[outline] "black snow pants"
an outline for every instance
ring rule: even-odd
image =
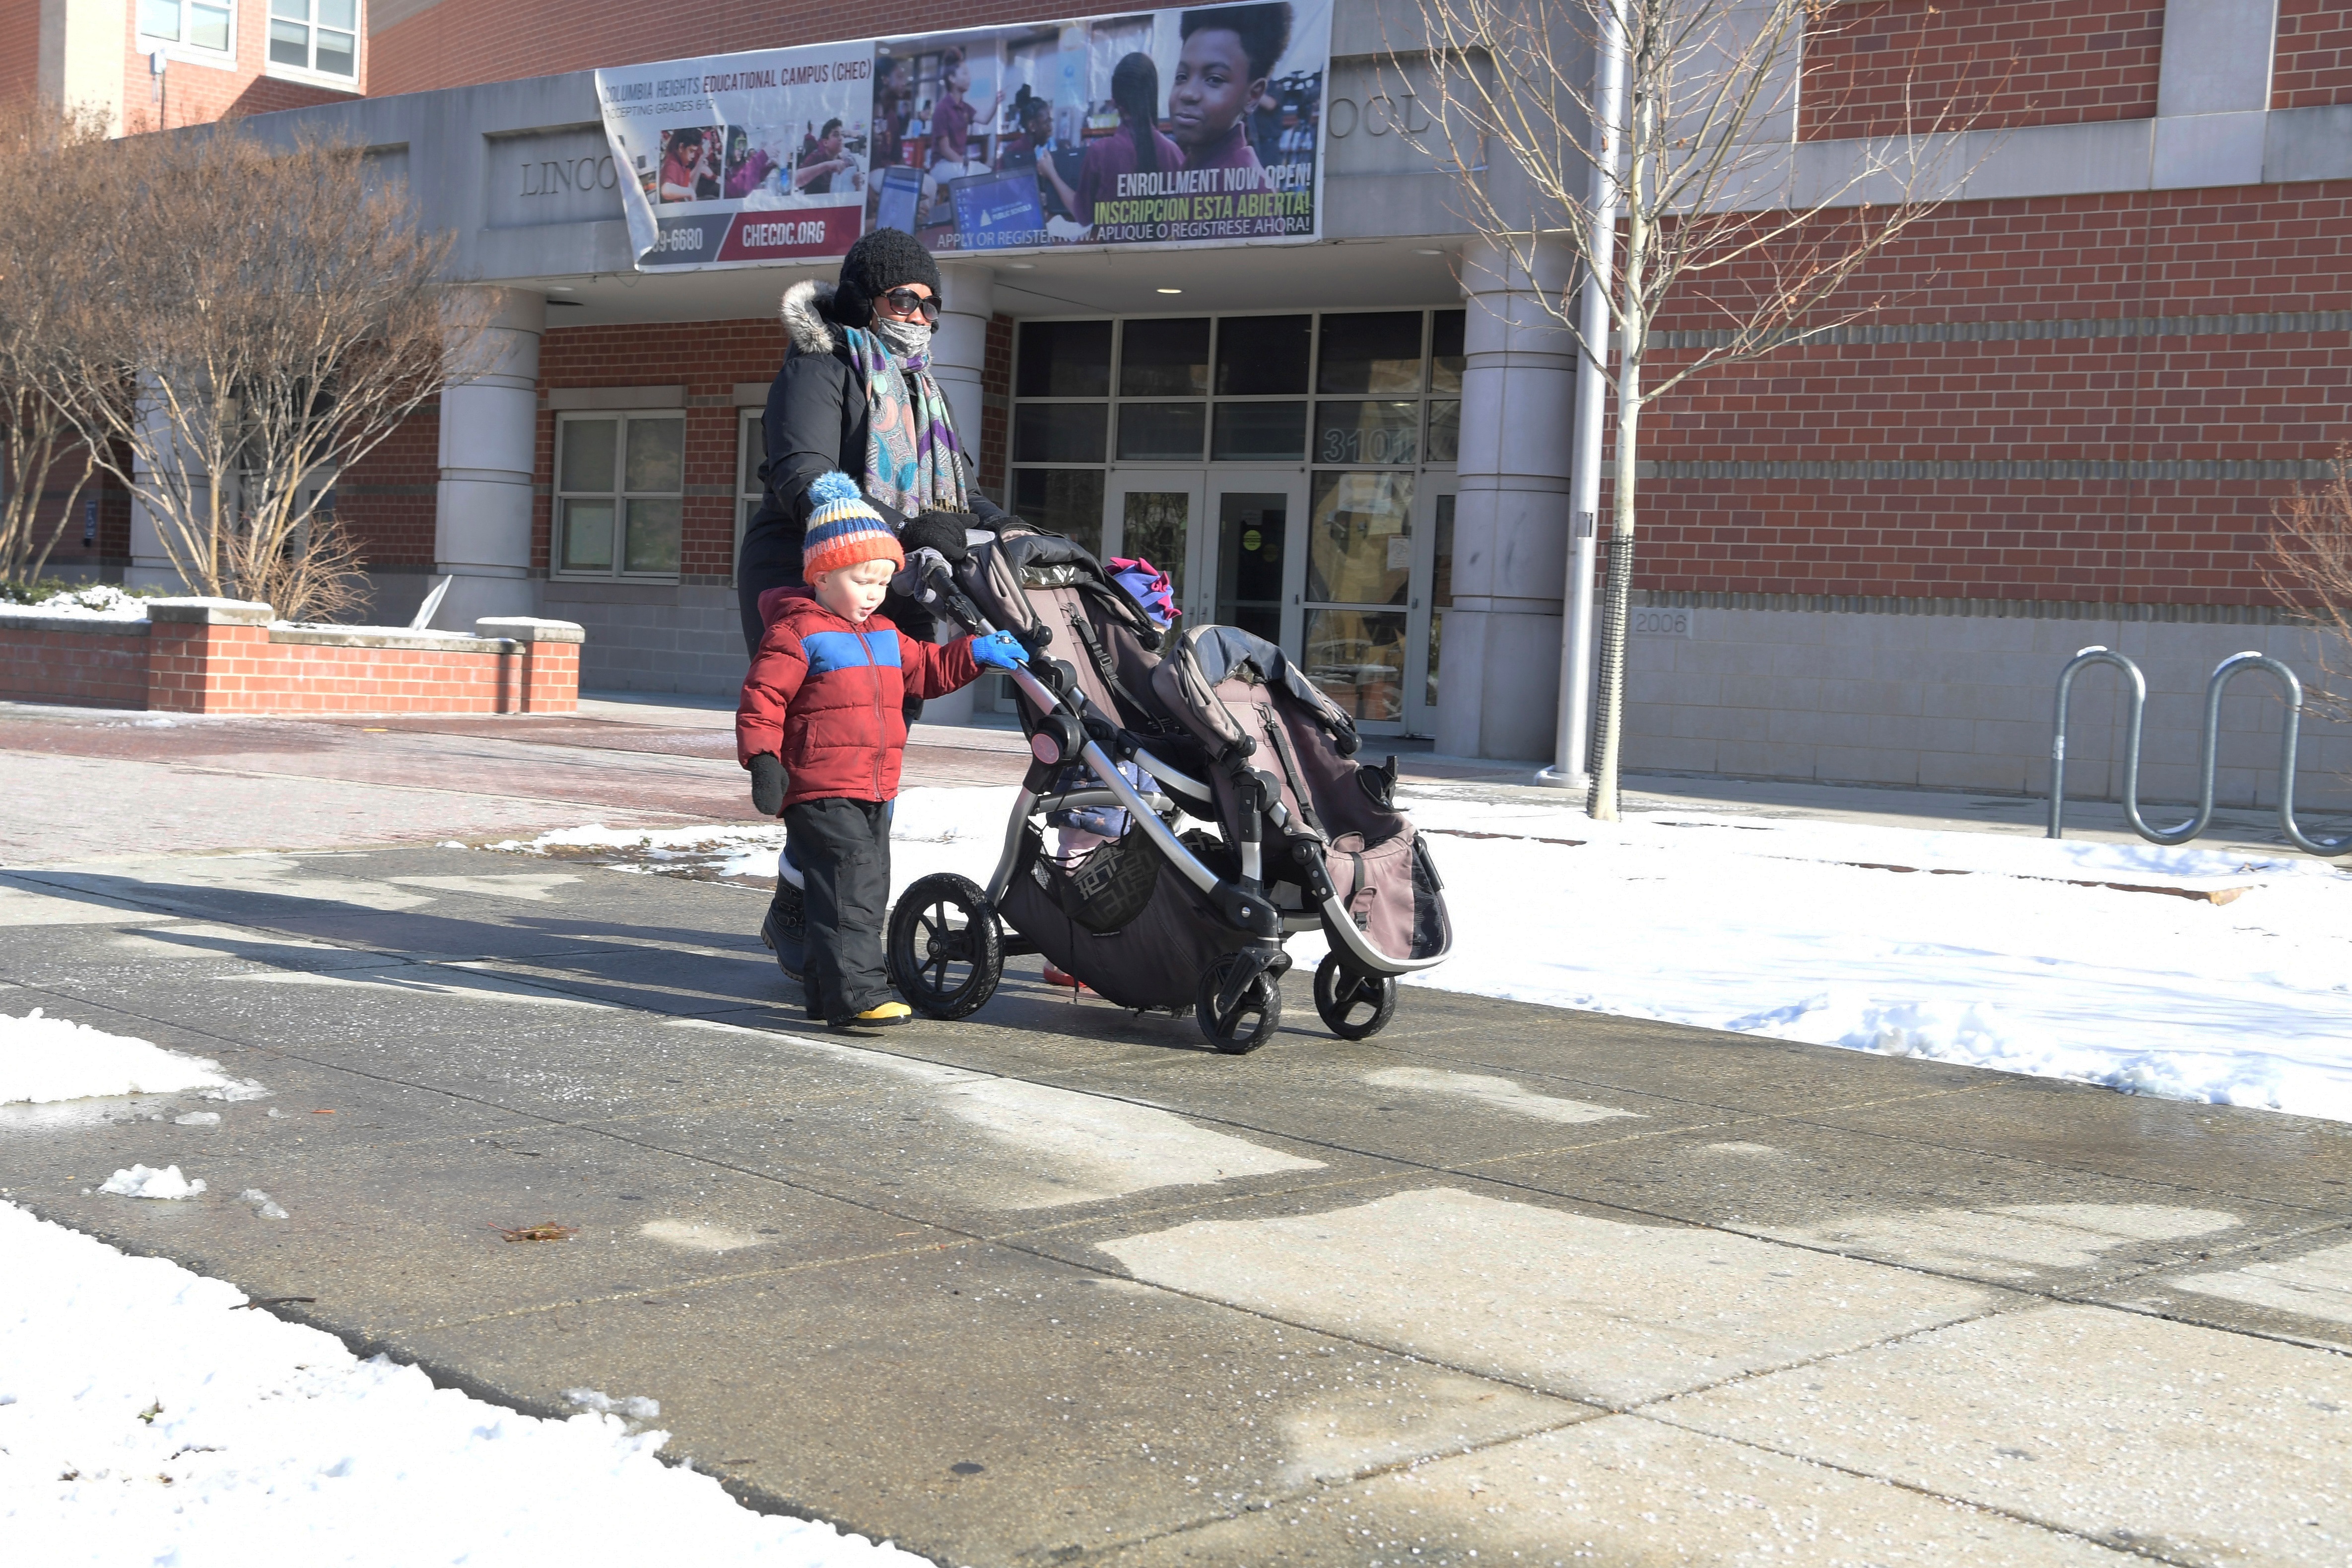
[[[890,885],[889,834],[892,803],[836,798],[806,800],[789,805],[782,813],[793,854],[804,880],[805,946],[802,975],[809,1018],[839,1023],[891,999],[883,945],[884,926]]]

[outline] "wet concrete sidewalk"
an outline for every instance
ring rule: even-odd
[[[42,1215],[289,1301],[275,1309],[520,1408],[557,1414],[567,1388],[659,1398],[671,1448],[758,1505],[809,1512],[958,1564],[1349,1564],[1615,1562],[2344,1563],[2352,1542],[2352,1128],[1923,1063],[1412,989],[1389,1031],[1358,1045],[1323,1035],[1293,979],[1294,1028],[1246,1060],[1208,1055],[1192,1024],[1049,996],[1028,959],[976,1018],[856,1043],[806,1034],[794,991],[755,943],[756,892],[427,845],[327,853],[133,858],[0,873],[0,1009],[30,1007],[210,1057],[273,1091],[203,1128],[171,1122],[193,1099],[0,1112],[0,1188]],[[212,1190],[172,1205],[83,1193],[130,1163],[176,1164]],[[578,1228],[568,1241],[508,1243],[499,1229],[545,1221]],[[227,1196],[252,1186],[292,1212],[270,1222]]]

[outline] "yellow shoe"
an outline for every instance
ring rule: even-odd
[[[910,1020],[913,1009],[903,1002],[890,1001],[865,1010],[850,1018],[835,1020],[829,1025],[833,1030],[849,1031],[882,1029],[901,1025]]]

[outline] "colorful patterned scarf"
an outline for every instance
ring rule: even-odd
[[[867,497],[909,517],[929,509],[970,510],[964,467],[947,402],[930,371],[928,340],[919,351],[895,354],[879,331],[844,329],[852,361],[864,381],[868,405],[869,440],[863,486]]]

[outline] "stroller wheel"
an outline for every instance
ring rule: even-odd
[[[1392,1019],[1398,998],[1397,980],[1391,977],[1375,978],[1362,976],[1341,962],[1339,953],[1328,953],[1318,967],[1314,980],[1315,1003],[1321,1019],[1336,1036],[1351,1041],[1365,1039],[1380,1031]]]
[[[908,1003],[928,1017],[948,1020],[966,1017],[991,999],[1003,975],[1003,956],[1000,929],[981,889],[967,878],[947,873],[922,877],[907,890],[889,917],[887,956],[891,980]]]
[[[1278,969],[1264,970],[1251,977],[1230,1009],[1221,1011],[1217,1003],[1237,968],[1250,961],[1238,953],[1224,955],[1210,967],[1202,978],[1196,1008],[1196,1019],[1212,1046],[1220,1053],[1239,1055],[1250,1052],[1270,1039],[1280,1024],[1281,1009]]]

